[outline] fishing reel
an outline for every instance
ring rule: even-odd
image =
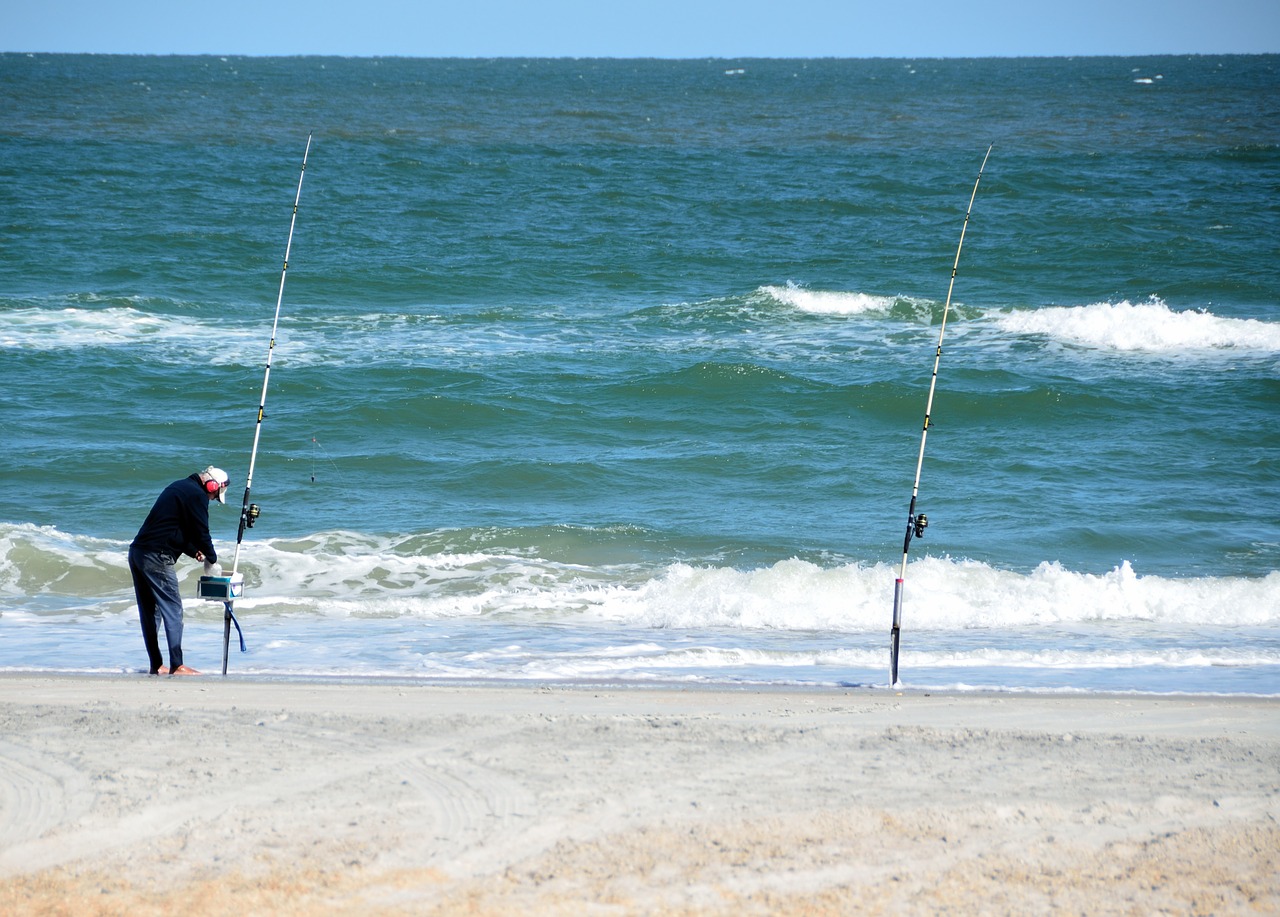
[[[245,528],[252,528],[261,513],[259,505],[255,503],[250,503],[243,513]]]
[[[925,528],[928,526],[928,520],[926,514],[921,513],[914,516],[911,523],[914,530],[914,536],[918,538],[923,537]]]

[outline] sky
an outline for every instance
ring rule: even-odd
[[[424,57],[649,57],[672,58],[827,57],[977,57],[1256,53],[1280,53],[1280,0],[826,0],[203,0],[9,0],[0,4],[0,51],[174,54],[397,56]]]

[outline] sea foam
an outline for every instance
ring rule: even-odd
[[[1280,324],[1219,316],[1200,310],[1175,311],[1157,298],[1143,303],[1118,302],[1069,307],[1048,307],[1000,314],[996,319],[1000,327],[1013,334],[1044,335],[1059,341],[1105,350],[1162,353],[1184,352],[1200,349],[1226,349],[1280,353]]]
[[[269,325],[253,328],[237,327],[218,315],[168,314],[128,305],[110,305],[100,308],[69,306],[61,309],[19,308],[6,312],[4,327],[0,331],[0,349],[62,352],[95,348],[116,348],[147,347],[155,358],[187,363],[194,352],[213,364],[261,362],[265,355]],[[210,341],[218,341],[218,347],[210,347]]]
[[[237,605],[258,614],[315,617],[440,620],[478,618],[544,623],[577,621],[652,629],[725,628],[733,630],[794,632],[865,632],[885,629],[898,568],[885,563],[840,562],[824,565],[793,557],[747,570],[708,562],[585,564],[543,556],[536,546],[546,533],[508,530],[501,540],[515,547],[465,546],[473,537],[464,531],[437,538],[368,536],[347,532],[321,532],[303,539],[244,542],[240,561],[247,592]],[[1077,623],[1146,622],[1175,626],[1217,625],[1268,626],[1280,622],[1280,570],[1261,577],[1169,577],[1141,575],[1126,561],[1103,573],[1073,571],[1049,560],[1028,571],[1007,570],[977,561],[925,555],[908,564],[904,590],[905,617],[910,627],[945,631],[984,628],[1063,626]],[[41,614],[112,614],[131,610],[131,587],[125,559],[127,544],[25,525],[0,525],[0,594],[5,597],[4,617],[19,611]],[[194,608],[205,604],[194,598],[198,564],[184,561],[178,566],[184,594]]]
[[[758,291],[783,304],[804,312],[845,315],[857,315],[888,312],[897,301],[895,297],[855,292],[823,291],[810,290],[793,284],[782,286],[763,286]]]

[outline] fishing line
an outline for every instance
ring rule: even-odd
[[[332,468],[336,474],[340,476],[340,470],[337,465],[324,447],[318,441],[314,436],[310,439],[313,446],[310,480],[312,484],[316,483],[317,463],[316,452],[323,453],[325,459]]]
[[[922,537],[929,521],[924,513],[916,514],[916,506],[928,433],[942,350],[942,345],[961,251],[979,184],[993,145],[990,145],[980,167],[965,215],[945,301],[926,406],[914,481],[908,513],[900,571],[895,583],[890,656],[890,687],[899,687],[898,666],[903,592],[909,547],[913,537]]]
[[[222,675],[227,675],[230,629],[233,622],[240,636],[241,652],[245,651],[243,633],[233,611],[233,601],[238,594],[237,585],[242,589],[243,580],[238,571],[238,561],[245,530],[252,527],[260,514],[258,505],[250,502],[251,489],[262,425],[265,415],[265,405],[288,266],[303,181],[312,138],[310,133],[307,140],[295,196],[266,360],[263,382],[241,510],[235,550],[233,556],[231,576],[227,578],[225,603]]]

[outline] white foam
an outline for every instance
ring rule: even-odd
[[[1280,324],[1255,320],[1222,317],[1200,310],[1174,311],[1157,298],[1144,303],[1100,303],[1071,307],[1047,307],[1031,310],[1002,313],[996,319],[999,326],[1010,333],[1045,335],[1056,340],[1105,350],[1162,353],[1172,353],[1214,349],[1226,349],[1280,353]]]
[[[104,308],[69,307],[60,309],[23,308],[7,312],[4,326],[0,333],[0,348],[45,351],[145,346],[155,349],[157,357],[188,362],[195,353],[203,360],[217,364],[243,361],[251,363],[265,357],[267,328],[252,329],[238,328],[214,317],[178,316],[151,312],[131,306],[109,306]],[[261,353],[250,349],[260,344]]]
[[[824,566],[794,558],[754,569],[684,563],[585,566],[541,557],[536,548],[457,550],[469,541],[466,535],[388,537],[330,531],[301,539],[244,542],[238,568],[246,577],[245,595],[238,605],[258,613],[285,616],[438,620],[482,618],[537,625],[567,621],[645,628],[682,629],[722,628],[756,632],[877,632],[887,627],[897,569],[885,563]],[[945,631],[973,629],[1149,622],[1159,626],[1274,626],[1280,622],[1280,570],[1258,577],[1168,577],[1140,575],[1125,561],[1104,574],[1073,571],[1048,561],[1028,572],[1005,570],[980,562],[925,555],[909,563],[904,589],[904,627]],[[70,535],[48,527],[0,525],[0,592],[9,608],[46,614],[115,612],[128,607],[131,593],[123,543]],[[194,596],[198,564],[179,565],[184,595]]]
[[[925,556],[909,564],[904,590],[905,613],[913,627],[945,630],[1105,621],[1151,621],[1166,624],[1206,624],[1228,621],[1234,624],[1261,625],[1280,623],[1280,570],[1260,579],[1139,577],[1126,561],[1106,574],[1076,573],[1048,561],[1029,574],[1001,570],[979,562]],[[601,613],[632,623],[664,627],[719,627],[854,631],[882,629],[897,573],[884,564],[825,568],[794,559],[753,571],[675,564],[634,592],[621,593],[599,604]]]
[[[112,581],[130,583],[126,556],[129,543],[62,532],[55,527],[25,524],[0,524],[0,595],[7,597],[47,596],[52,604],[62,606],[75,605],[78,598],[122,594]]]
[[[163,340],[190,336],[180,333],[180,325],[173,319],[148,313],[129,307],[110,307],[101,309],[66,308],[58,310],[34,309],[17,309],[6,314],[6,321],[0,335],[0,347],[42,350],[61,350],[81,347],[132,344],[143,338]]]
[[[852,563],[825,566],[793,557],[755,570],[694,563],[581,565],[544,557],[542,533],[475,530],[389,536],[324,531],[304,538],[244,542],[242,560],[247,592],[235,605],[250,651],[233,657],[234,672],[253,675],[840,684],[880,684],[885,677],[895,566]],[[1125,562],[1104,573],[1077,572],[1048,561],[1028,572],[1002,570],[983,563],[925,555],[909,564],[904,591],[902,670],[913,686],[982,686],[1016,690],[1140,690],[1278,694],[1280,673],[1280,570],[1263,577],[1142,577]],[[0,524],[0,671],[121,671],[139,671],[142,655],[124,542],[68,534],[47,526]],[[194,598],[198,563],[178,565],[187,614],[184,642],[189,658],[210,662],[222,654],[223,605]]]
[[[895,297],[876,295],[858,292],[814,291],[792,284],[784,286],[762,286],[758,291],[783,304],[804,312],[824,314],[853,315],[888,312],[897,301]]]

